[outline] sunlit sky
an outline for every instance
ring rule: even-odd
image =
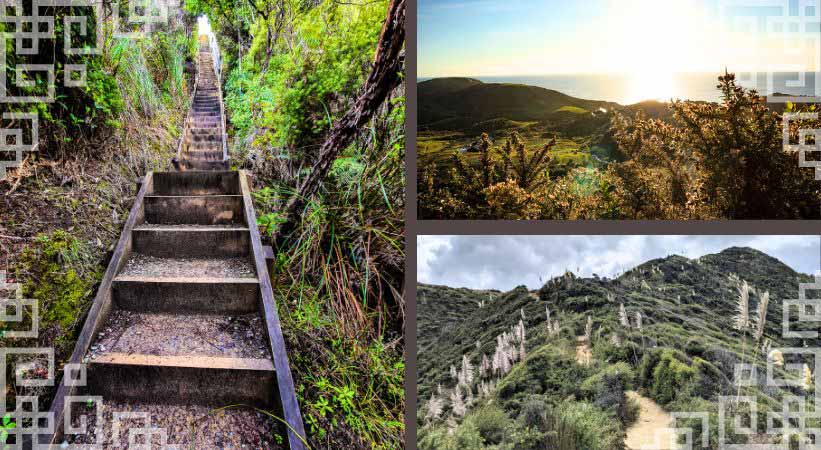
[[[199,16],[198,19],[198,35],[208,35],[211,31],[210,23],[207,16]]]
[[[718,72],[727,67],[736,72],[821,71],[821,0],[419,0],[418,37],[418,77],[537,75],[579,73],[639,73]]]

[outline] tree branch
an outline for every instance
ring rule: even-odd
[[[318,157],[310,173],[286,205],[284,221],[278,230],[274,244],[279,247],[295,230],[308,200],[315,195],[336,158],[353,140],[361,129],[373,116],[392,90],[399,85],[403,59],[402,52],[405,40],[405,0],[391,0],[378,43],[372,70],[364,85],[363,91],[352,106],[341,119],[337,121],[320,149]]]

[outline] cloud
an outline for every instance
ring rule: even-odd
[[[758,249],[778,259],[798,271],[805,273],[818,273],[821,268],[821,238],[817,236],[418,236],[417,241],[417,274],[419,282],[460,287],[508,290],[522,283],[532,289],[538,288],[548,279],[569,270],[587,277],[596,274],[610,277],[651,259],[677,254],[692,258],[718,252],[732,246],[743,246]]]

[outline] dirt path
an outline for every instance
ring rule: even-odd
[[[576,359],[579,364],[587,366],[591,364],[592,358],[592,352],[586,338],[583,336],[577,336],[576,353]]]
[[[644,397],[633,391],[629,391],[625,393],[629,399],[634,399],[640,404],[640,411],[639,416],[635,423],[628,428],[626,433],[625,446],[626,450],[673,450],[679,447],[671,444],[675,434],[667,428],[673,425],[673,418],[656,403],[651,399]]]

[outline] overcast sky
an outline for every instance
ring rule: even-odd
[[[540,287],[544,281],[569,269],[584,276],[597,275],[611,277],[620,272],[652,259],[676,254],[692,258],[714,253],[733,246],[743,246],[758,249],[780,260],[797,271],[809,274],[821,274],[821,237],[815,236],[417,236],[417,270],[419,282],[468,288],[508,290],[523,283],[533,290]]]

